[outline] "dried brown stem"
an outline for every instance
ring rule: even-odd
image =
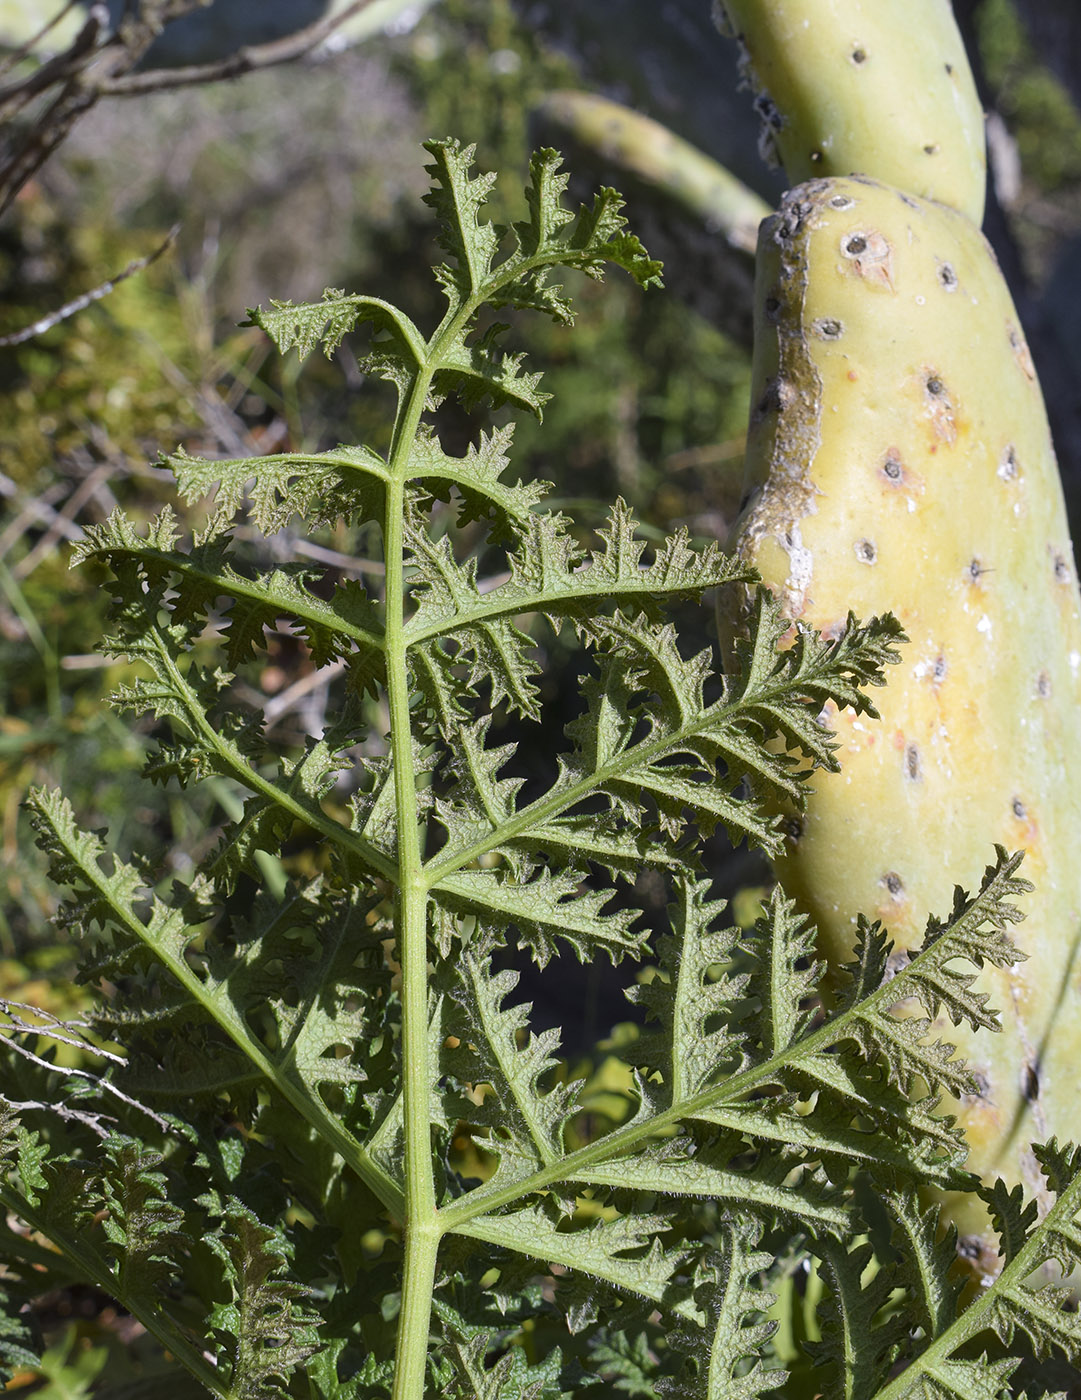
[[[374,0],[356,0],[344,10],[320,20],[300,31],[260,45],[246,46],[224,59],[213,63],[127,74],[101,85],[101,96],[130,96],[231,79],[255,71],[289,62],[301,57],[316,47],[346,21],[369,6]]]
[[[0,156],[0,216],[8,209],[22,187],[32,178],[67,135],[74,123],[104,96],[127,96],[217,81],[288,62],[311,51],[350,18],[368,6],[373,0],[357,0],[336,14],[271,43],[247,47],[219,63],[141,73],[134,72],[156,38],[169,22],[202,8],[208,0],[144,0],[137,13],[127,16],[110,34],[106,7],[94,4],[83,27],[67,49],[49,59],[28,74],[0,88],[0,129],[35,99],[46,98],[46,105]]]
[[[174,243],[180,228],[179,224],[173,227],[163,242],[148,255],[132,261],[121,271],[109,279],[18,331],[0,337],[0,348],[17,346],[43,333],[109,294],[123,281],[150,265],[163,255]]]

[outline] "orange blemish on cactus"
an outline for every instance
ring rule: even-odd
[[[926,412],[936,436],[950,445],[955,443],[958,433],[957,420],[953,404],[945,383],[939,373],[931,367],[922,372],[923,389]]]
[[[1009,841],[1013,847],[1022,846],[1027,852],[1034,852],[1038,846],[1040,837],[1039,825],[1029,805],[1021,796],[1016,795],[1011,799],[1010,808],[1011,817]]]
[[[906,502],[908,510],[913,513],[916,509],[916,498],[924,493],[925,485],[923,477],[904,462],[899,448],[891,445],[884,454],[877,470],[884,483],[887,493],[901,498]]]
[[[885,236],[875,231],[856,231],[843,236],[840,243],[840,249],[848,267],[871,286],[892,292],[894,288],[892,276],[893,271],[892,248]]]
[[[880,902],[875,911],[876,916],[884,925],[889,926],[903,920],[907,915],[909,901],[902,878],[897,872],[892,870],[885,873],[878,882],[885,892],[885,898]]]
[[[1010,345],[1016,361],[1028,380],[1034,383],[1036,379],[1036,370],[1027,343],[1018,328],[1011,323],[1007,323],[1007,332]]]

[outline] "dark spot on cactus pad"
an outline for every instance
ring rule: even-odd
[[[1024,820],[1026,817],[1026,809],[1024,804],[1019,797],[1014,797],[1011,803],[1011,809],[1015,817],[1019,820]]]
[[[785,835],[790,841],[795,842],[799,840],[803,833],[803,824],[800,818],[792,816],[786,819],[783,824],[783,830]]]
[[[853,63],[859,65],[865,62],[867,58],[866,51],[861,47],[855,48],[850,56]]]
[[[928,143],[923,146],[923,150],[925,154],[932,155],[936,154],[940,147],[934,143]]]
[[[928,367],[923,372],[923,385],[927,411],[935,437],[950,446],[956,442],[958,431],[954,408],[947,386],[936,369]],[[931,449],[937,451],[937,443]]]
[[[948,75],[952,75],[953,71],[953,65],[948,62],[944,64],[945,70]]]
[[[774,323],[779,319],[779,314],[781,310],[781,301],[777,296],[771,295],[766,298],[764,305],[764,310],[767,321]]]
[[[883,474],[892,482],[900,481],[903,477],[903,465],[895,449],[889,449],[882,467]]]
[[[948,669],[948,664],[944,655],[939,654],[934,661],[932,668],[932,679],[935,684],[940,684],[945,679]]]
[[[892,270],[892,246],[888,238],[879,231],[867,230],[846,234],[840,238],[840,251],[848,261],[853,272],[874,287],[893,291]]]
[[[915,743],[911,743],[906,746],[904,757],[904,768],[906,776],[911,780],[916,781],[920,780],[922,776],[922,766],[919,748]]]
[[[754,109],[768,128],[774,131],[779,131],[785,123],[780,110],[777,105],[767,93],[760,93],[754,100]]]
[[[821,162],[823,157],[821,151],[817,149],[812,149],[809,153],[809,159],[812,164]]]
[[[896,872],[889,871],[882,878],[882,882],[892,897],[898,898],[904,893],[904,887],[901,878]]]
[[[938,272],[938,279],[941,285],[948,291],[955,291],[958,285],[958,279],[955,271],[951,264],[947,262],[943,262],[939,265]]]
[[[982,575],[992,571],[989,566],[984,566],[978,558],[973,558],[967,567],[966,573],[973,582],[978,582]]]
[[[1050,697],[1052,693],[1052,684],[1050,676],[1046,671],[1042,671],[1037,675],[1035,686],[1036,695],[1040,698],[1046,699]]]
[[[1004,480],[1016,479],[1020,474],[1019,464],[1014,446],[1010,443],[1003,452],[997,472],[998,476]]]
[[[770,414],[780,412],[785,404],[784,386],[780,380],[775,379],[768,382],[761,397],[755,407],[753,418],[758,421]],[[789,392],[789,402],[792,397]]]
[[[839,339],[843,333],[843,325],[837,318],[817,318],[812,324],[812,330],[820,339],[833,340]]]
[[[1029,382],[1036,382],[1036,371],[1026,341],[1016,326],[1008,325],[1008,338],[1016,360]]]
[[[857,558],[862,562],[869,565],[874,565],[877,561],[877,549],[872,541],[865,539],[861,539],[855,543],[854,550]]]
[[[855,206],[855,201],[849,197],[844,195],[839,194],[832,197],[828,202],[831,207],[838,210],[845,210]]]
[[[1069,564],[1065,557],[1059,553],[1054,556],[1054,573],[1056,580],[1060,583],[1066,583],[1070,582],[1071,574]]]
[[[1026,1101],[1032,1104],[1038,1100],[1040,1092],[1039,1063],[1027,1063],[1022,1067],[1021,1082],[1021,1091]]]

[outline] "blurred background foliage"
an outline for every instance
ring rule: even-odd
[[[90,569],[67,572],[70,543],[118,504],[143,521],[174,496],[157,456],[182,444],[194,453],[237,456],[358,441],[383,446],[388,401],[364,380],[349,344],[333,361],[278,361],[260,332],[242,325],[246,308],[275,298],[307,299],[329,285],[384,293],[429,327],[441,313],[428,265],[436,260],[419,141],[435,134],[477,143],[479,167],[505,173],[492,211],[498,219],[519,218],[523,171],[532,145],[564,147],[578,198],[605,182],[625,191],[632,223],[654,255],[667,259],[668,291],[643,297],[618,280],[575,288],[580,321],[574,334],[539,320],[522,322],[520,339],[554,396],[542,424],[519,425],[515,470],[546,479],[587,527],[616,493],[630,500],[653,535],[685,524],[699,538],[723,538],[738,501],[749,370],[751,258],[670,194],[536,116],[538,102],[555,88],[600,91],[657,118],[727,166],[772,203],[781,181],[758,162],[748,94],[738,91],[733,52],[711,28],[707,0],[583,0],[574,6],[525,0],[440,0],[426,7],[383,1],[382,28],[363,41],[224,83],[100,102],[70,133],[0,222],[0,336],[19,330],[153,250],[179,221],[175,248],[92,306],[18,346],[0,347],[0,994],[62,1014],[80,1001],[63,935],[49,922],[56,903],[23,824],[20,803],[29,783],[63,785],[88,826],[108,826],[120,855],[140,854],[165,882],[215,839],[216,814],[238,799],[220,782],[182,793],[140,779],[153,730],[117,717],[103,700],[125,672],[94,649],[104,627],[102,580]],[[987,228],[1012,282],[1047,390],[1072,507],[1081,475],[1081,125],[1076,96],[1052,70],[1012,0],[976,0],[958,7],[990,111],[995,196]],[[320,730],[328,699],[298,639],[275,633],[247,682],[284,747]],[[626,1016],[598,969],[553,971],[532,990],[540,1024],[573,1024],[576,1054]],[[366,534],[341,527],[301,542],[286,531],[269,545],[282,558],[302,551],[332,579],[365,573]],[[81,1303],[59,1299],[54,1361],[72,1389],[40,1374],[23,1377],[40,1394],[92,1394],[96,1366],[68,1331]],[[573,708],[577,681],[553,647],[543,681],[552,734],[538,736],[537,763],[543,764]],[[766,870],[718,845],[709,856],[748,923]],[[453,448],[463,451],[478,425],[464,419],[443,422]],[[665,891],[642,890],[647,916],[660,914]],[[616,1065],[611,1058],[596,1067],[596,1103]],[[311,859],[300,832],[284,866]]]

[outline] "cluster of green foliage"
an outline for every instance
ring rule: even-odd
[[[1064,85],[1038,60],[1021,19],[1010,0],[983,0],[976,16],[981,55],[989,84],[995,93],[996,103],[1018,144],[1018,150],[1026,177],[1043,193],[1053,192],[1065,183],[1081,180],[1081,117]]]
[[[964,1144],[937,1099],[971,1087],[965,1068],[928,1032],[935,1016],[995,1026],[964,965],[1012,964],[1018,858],[999,851],[979,890],[929,926],[923,947],[891,977],[882,930],[862,924],[857,955],[823,1007],[811,928],[779,890],[748,933],[728,924],[701,862],[701,841],[716,826],[769,852],[780,843],[779,805],[799,802],[809,770],[838,766],[819,714],[828,701],[874,715],[868,695],[904,639],[892,618],[850,624],[832,641],[789,625],[745,567],[680,532],[647,548],[623,500],[592,535],[545,505],[545,486],[510,473],[511,426],[480,433],[456,456],[438,434],[442,404],[542,413],[540,377],[503,345],[510,310],[573,319],[557,276],[618,265],[648,288],[660,271],[627,230],[612,190],[572,215],[554,151],[533,157],[525,220],[505,228],[483,216],[492,178],[470,174],[471,150],[432,141],[428,203],[441,221],[443,318],[430,336],[385,299],[330,291],[316,304],[277,303],[253,316],[283,351],[333,350],[361,323],[373,334],[366,372],[391,384],[397,403],[385,454],[366,445],[238,460],[170,459],[188,501],[216,490],[216,507],[188,545],[167,508],[142,532],[121,512],[89,532],[80,557],[109,567],[113,605],[109,649],[140,668],[116,704],[159,723],[147,776],[161,783],[223,783],[245,800],[185,878],[116,857],[56,790],[37,790],[31,806],[97,1006],[89,1026],[27,1029],[24,1041],[75,1043],[101,1072],[61,1069],[47,1051],[15,1062],[5,1082],[2,1246],[9,1317],[0,1342],[10,1373],[36,1354],[22,1302],[51,1284],[89,1283],[132,1314],[168,1355],[176,1395],[185,1375],[224,1400],[291,1395],[332,1400],[666,1395],[722,1400],[763,1395],[999,1400],[1025,1351],[1081,1353],[1081,1324],[1038,1270],[1081,1266],[1079,1153],[1052,1141],[1036,1151],[1056,1202],[1039,1224],[1019,1194],[981,1186],[963,1170]],[[603,1131],[561,1066],[557,1033],[534,1034],[508,956],[543,966],[559,948],[628,968],[628,994],[647,1014],[621,1110]],[[240,682],[285,619],[334,681],[328,727],[299,754],[277,752]],[[270,537],[297,516],[308,529],[345,519],[381,543],[383,588],[330,580],[308,563],[262,561],[235,538],[244,518]],[[553,635],[571,636],[580,654],[580,705],[544,783],[524,787],[514,762],[542,719],[537,682]],[[927,1186],[982,1194],[1002,1239],[1003,1270],[964,1310],[953,1242],[919,1194]],[[747,590],[748,630],[729,671],[684,640],[680,611],[717,588]],[[778,1301],[814,1260],[821,1335],[808,1350],[782,1350]],[[670,914],[652,949],[628,901],[644,872],[666,884]],[[315,859],[287,867],[297,834]],[[654,974],[633,976],[649,950]]]

